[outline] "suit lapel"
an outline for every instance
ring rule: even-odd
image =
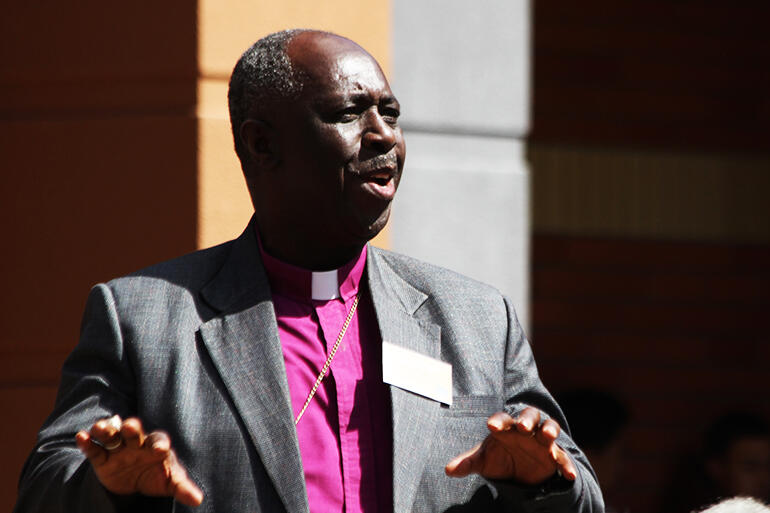
[[[382,339],[437,359],[440,357],[440,328],[432,323],[415,319],[414,314],[427,298],[425,294],[413,287],[399,276],[376,250],[370,247],[367,268],[368,279]],[[411,510],[429,452],[440,410],[439,403],[391,385],[391,394],[393,418],[393,475],[394,511],[407,511]]]
[[[222,313],[200,326],[200,335],[223,382],[276,489],[288,512],[308,512],[307,495],[295,427],[292,414],[285,368],[268,281],[261,264],[252,222],[240,238],[235,241],[229,257],[219,274],[202,291],[204,298]]]
[[[222,313],[200,326],[201,338],[287,511],[292,512],[309,512],[304,477],[293,419],[283,358],[268,281],[261,263],[252,222],[234,243],[230,255],[217,276],[201,291],[207,302]],[[435,324],[417,319],[413,316],[428,297],[401,278],[375,248],[369,248],[367,264],[367,276],[382,339],[434,358],[440,358],[440,328]],[[393,421],[393,462],[394,512],[411,510],[429,452],[439,414],[440,403],[391,386]]]

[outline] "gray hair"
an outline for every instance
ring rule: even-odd
[[[242,163],[248,158],[248,154],[240,138],[239,130],[243,122],[266,102],[278,99],[294,99],[302,92],[303,81],[301,73],[294,69],[287,53],[288,44],[297,35],[307,29],[291,29],[270,34],[259,40],[243,53],[234,68],[229,82],[228,103],[235,150]]]
[[[736,497],[724,500],[710,507],[701,511],[701,513],[770,513],[770,508],[755,499],[748,497]]]

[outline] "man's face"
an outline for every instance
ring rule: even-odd
[[[269,195],[274,205],[268,215],[281,217],[285,229],[314,242],[314,246],[337,248],[361,246],[385,226],[400,178],[405,156],[405,147],[401,130],[398,124],[399,106],[381,70],[372,57],[353,43],[343,38],[315,33],[304,33],[295,37],[288,48],[293,65],[305,75],[303,91],[299,99],[287,105],[275,119],[280,165],[270,179],[269,190],[255,192],[262,196]]]

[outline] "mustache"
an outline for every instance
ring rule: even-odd
[[[365,175],[374,172],[384,170],[390,170],[394,171],[397,169],[398,161],[397,157],[395,153],[386,153],[388,154],[378,155],[369,159],[359,163],[357,171],[359,175]]]

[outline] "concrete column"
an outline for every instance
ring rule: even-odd
[[[391,245],[393,249],[449,268],[494,285],[513,300],[522,323],[528,323],[529,174],[524,157],[524,138],[529,130],[530,3],[526,0],[484,2],[484,7],[455,0],[439,2],[404,0],[393,0],[393,88],[402,105],[402,121],[407,143],[407,157],[404,176],[391,223]]]

